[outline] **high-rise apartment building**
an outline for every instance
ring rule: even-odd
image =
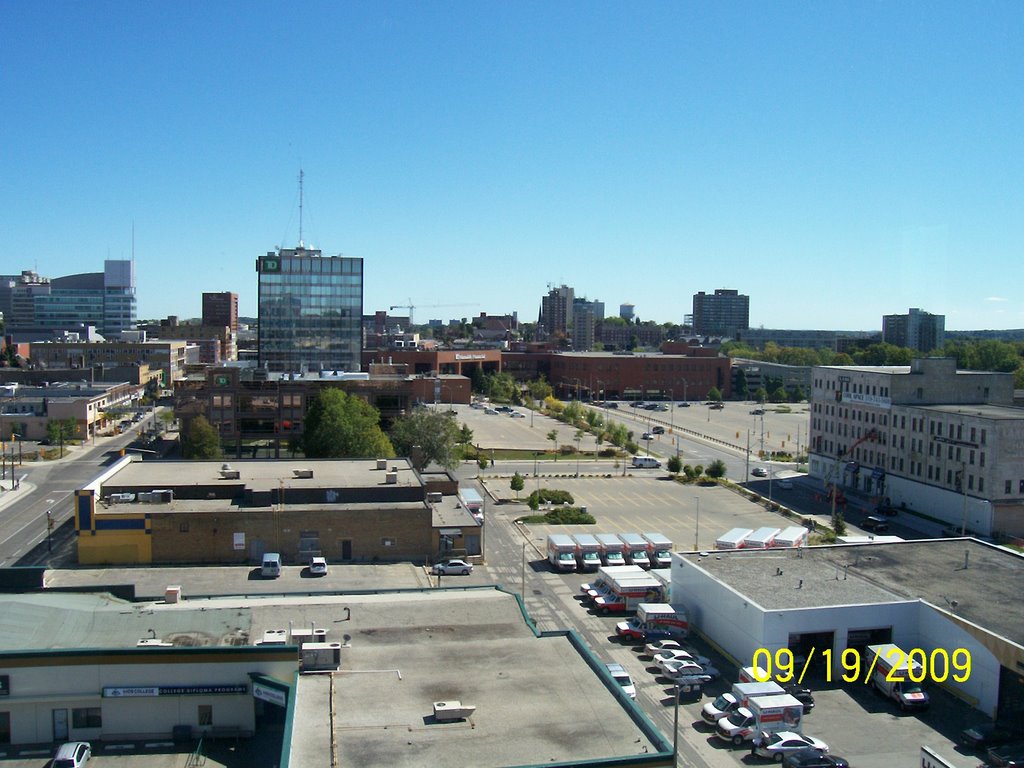
[[[3,304],[8,328],[11,332],[26,335],[48,335],[55,331],[76,330],[86,326],[94,326],[104,337],[117,338],[122,332],[134,329],[137,321],[134,269],[134,263],[129,260],[105,260],[103,272],[77,274],[50,279],[39,275],[32,271],[24,271],[18,276],[4,276],[0,282],[0,300]],[[10,315],[6,310],[9,305]]]
[[[321,251],[300,246],[294,249],[281,249],[257,258],[258,286],[258,362],[270,371],[291,372],[334,370],[351,372],[361,370],[361,323],[363,308],[363,259],[338,256],[323,256]]]
[[[238,331],[238,294],[231,292],[218,292],[214,293],[204,292],[202,296],[202,326],[227,326],[233,331]]]
[[[749,296],[740,294],[735,289],[716,289],[713,295],[709,295],[702,291],[693,295],[693,332],[699,335],[718,336],[735,336],[738,331],[747,329],[749,325]]]
[[[635,314],[635,305],[628,303],[622,303],[619,308],[619,317],[629,322],[632,322]]]
[[[902,347],[908,347],[925,354],[944,345],[944,329],[945,319],[944,315],[934,315],[917,308],[910,308],[907,315],[885,315],[882,319],[882,332],[883,342]]]
[[[588,351],[594,348],[596,327],[604,318],[604,303],[599,301],[590,301],[584,298],[577,298],[573,300],[572,319],[572,331],[573,349],[579,351]]]
[[[574,297],[574,289],[565,285],[556,288],[552,287],[546,296],[542,297],[540,314],[538,323],[546,332],[549,336],[558,333],[567,334],[571,326]]]

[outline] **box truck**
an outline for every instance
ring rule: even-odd
[[[748,528],[734,528],[724,534],[716,540],[715,548],[720,550],[731,549],[738,549],[743,547],[745,539],[754,531]]]
[[[896,702],[902,711],[927,709],[930,703],[929,696],[923,689],[924,670],[916,660],[911,659],[897,645],[889,643],[869,646],[865,649],[866,658],[865,663],[869,665],[874,664],[871,680],[872,685],[884,696]]]
[[[478,522],[482,522],[484,510],[484,502],[482,496],[474,488],[462,488],[459,492],[459,499],[461,504]]]
[[[787,694],[770,696],[750,697],[746,706],[738,707],[726,717],[719,720],[716,727],[716,735],[722,740],[731,742],[738,746],[760,734],[782,731],[800,732],[803,713],[803,706],[800,701]]]
[[[641,534],[647,544],[649,560],[652,568],[669,568],[671,565],[671,552],[673,544],[667,537],[660,533],[653,532]]]
[[[547,539],[547,557],[552,569],[558,572],[574,572],[576,568],[576,543],[571,537],[565,534],[550,534]]]
[[[637,533],[621,533],[617,535],[623,543],[625,549],[624,553],[628,563],[640,566],[641,568],[650,569],[650,561],[648,555],[648,545],[645,539]]]
[[[639,577],[647,575],[640,567],[632,565],[620,565],[616,566],[599,566],[597,575],[592,581],[582,584],[580,589],[584,600],[591,600],[600,594],[610,591],[609,580],[614,576],[622,577],[631,576]]]
[[[624,554],[625,547],[621,540],[614,534],[606,533],[600,533],[595,536],[599,543],[602,562],[606,566],[617,566],[626,565]]]
[[[706,703],[702,709],[701,716],[703,721],[711,725],[715,725],[722,719],[739,707],[747,707],[750,698],[785,694],[785,690],[778,684],[770,681],[762,683],[735,683],[730,692],[723,693],[712,702]]]
[[[663,639],[683,639],[688,633],[688,619],[684,608],[663,603],[640,603],[637,607],[637,615],[625,622],[619,622],[616,626],[616,633],[619,637],[636,642],[645,642]]]
[[[590,534],[572,534],[572,537],[576,544],[577,565],[580,571],[589,572],[597,571],[601,567],[600,550],[600,545],[596,538]]]
[[[665,596],[662,582],[648,575],[637,577],[613,578],[608,581],[610,590],[607,594],[594,598],[594,608],[602,613],[635,611],[641,603],[663,602]]]

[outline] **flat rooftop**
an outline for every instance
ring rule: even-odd
[[[292,460],[169,461],[133,461],[104,482],[104,485],[153,489],[212,484],[240,485],[256,491],[266,491],[279,488],[310,487],[323,488],[328,487],[360,488],[386,484],[386,474],[394,468],[398,470],[397,484],[422,486],[423,482],[407,458],[387,459],[386,469],[378,469],[376,459]],[[224,479],[220,471],[225,465],[239,473],[238,479]],[[295,473],[312,469],[312,478],[298,478]]]
[[[299,676],[290,749],[292,766],[326,765],[334,743],[341,764],[402,766],[445,765],[523,765],[649,754],[669,747],[632,703],[622,704],[567,633],[537,637],[525,621],[514,596],[492,588],[453,588],[355,595],[237,596],[130,603],[101,593],[0,595],[0,650],[79,648],[125,648],[151,636],[185,646],[252,645],[272,630],[326,629],[325,642],[341,642],[341,669],[332,673]],[[433,704],[457,701],[476,709],[467,719],[441,723],[433,718]]]
[[[1024,555],[971,538],[946,539],[809,547],[792,550],[716,551],[704,557],[692,552],[681,555],[767,610],[774,610],[914,600],[922,600],[1024,646],[1024,613],[1006,608],[1017,604],[1024,591]],[[949,606],[955,599],[956,609]]]
[[[925,410],[955,415],[965,415],[976,416],[996,420],[1019,420],[1024,418],[1024,408],[1008,405],[977,404],[979,405],[942,405],[920,406]]]

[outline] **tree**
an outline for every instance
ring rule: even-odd
[[[63,457],[64,447],[64,442],[74,437],[77,432],[78,427],[77,422],[74,418],[70,418],[62,420],[50,420],[46,426],[47,436],[51,443],[59,443],[60,447],[60,456]]]
[[[558,434],[557,430],[553,429],[546,434],[547,439],[552,441],[554,446],[555,455],[555,459],[557,462],[557,452],[558,448],[557,444],[558,438]]]
[[[754,394],[754,400],[759,403],[763,404],[768,398],[768,393],[764,387],[759,387]]]
[[[536,380],[528,382],[527,387],[531,397],[535,400],[542,401],[553,394],[552,388],[542,375]]]
[[[204,416],[198,415],[190,422],[188,431],[182,442],[182,454],[184,458],[189,459],[209,460],[221,458],[221,446],[219,436],[215,429]]]
[[[358,396],[349,394],[338,388],[322,389],[309,406],[306,414],[302,444],[305,455],[310,458],[367,458],[372,457],[389,458],[395,455],[392,445],[379,426],[380,417],[378,410]]]
[[[746,399],[748,392],[748,384],[746,374],[743,368],[737,368],[735,379],[734,394],[740,399]]]
[[[667,468],[670,474],[677,475],[681,471],[682,465],[681,459],[677,456],[670,456],[667,462]]]
[[[714,479],[720,479],[725,477],[727,469],[726,465],[722,459],[716,459],[709,464],[706,470],[707,476]]]
[[[473,431],[467,424],[463,424],[460,430],[459,441],[463,446],[468,446],[472,444],[473,436]]]
[[[718,402],[722,401],[722,394],[720,390],[716,387],[712,387],[708,392],[707,397],[708,400]]]
[[[516,495],[516,499],[518,499],[518,494],[524,488],[525,484],[524,478],[517,471],[512,478],[509,485]]]
[[[791,402],[798,403],[803,401],[806,399],[806,395],[802,389],[798,384],[794,389],[790,396]]]
[[[458,466],[459,457],[455,448],[465,436],[458,426],[454,415],[451,411],[416,408],[406,415],[398,418],[393,422],[389,435],[391,443],[397,453],[412,458],[416,470],[422,470],[431,462],[435,462],[446,469],[453,469]]]

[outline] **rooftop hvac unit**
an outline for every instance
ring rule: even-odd
[[[397,484],[398,474],[396,471],[391,471],[386,473],[386,484]]]
[[[240,479],[240,471],[231,469],[223,469],[219,472],[222,479],[232,479],[236,480]]]
[[[441,492],[427,492],[427,502],[432,504],[441,503],[443,496]]]
[[[472,715],[475,711],[476,707],[472,705],[465,705],[460,701],[438,701],[433,703],[434,716],[436,721],[449,721],[466,719]]]
[[[387,467],[387,459],[376,459],[376,470],[385,470]]]
[[[306,479],[313,478],[314,474],[313,469],[294,469],[293,474],[295,478]]]
[[[116,504],[129,503],[135,500],[135,493],[113,493],[108,496],[109,503]]]
[[[341,665],[340,653],[341,647],[339,642],[321,643],[316,642],[312,643],[303,643],[301,647],[301,668],[303,672],[331,671],[339,669]]]

